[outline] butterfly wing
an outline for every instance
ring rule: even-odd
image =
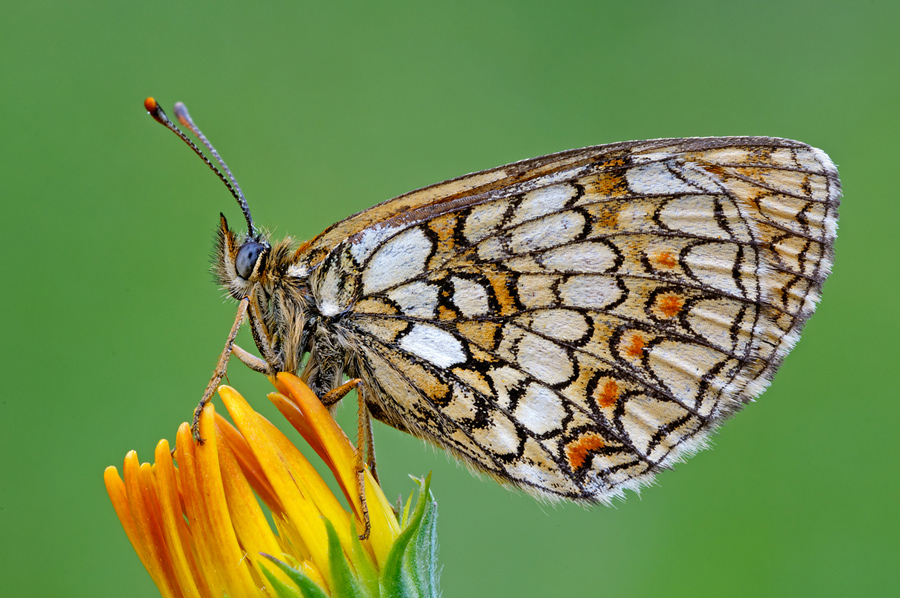
[[[340,315],[340,335],[366,381],[365,398],[378,418],[447,449],[475,468],[537,494],[600,502],[648,482],[656,472],[701,447],[709,431],[763,391],[814,309],[831,266],[840,190],[836,169],[824,153],[798,142],[771,138],[700,138],[632,142],[565,152],[462,177],[393,199],[335,225],[306,247],[311,287],[324,314]]]

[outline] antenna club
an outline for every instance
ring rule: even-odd
[[[174,107],[174,112],[179,122],[193,133],[201,142],[221,167],[225,174],[223,174],[179,128],[170,121],[162,109],[152,97],[148,97],[143,104],[153,118],[168,128],[192,149],[226,186],[237,201],[247,221],[250,236],[254,239],[258,239],[258,234],[252,220],[247,202],[236,180],[213,146],[192,121],[185,105],[179,101]]]
[[[160,105],[156,101],[153,97],[147,97],[144,102],[144,107],[148,112],[156,121],[165,126],[171,128],[171,124]]]
[[[173,107],[173,111],[177,119],[181,125],[189,128],[192,123],[187,108],[185,104],[181,102],[176,102]]]

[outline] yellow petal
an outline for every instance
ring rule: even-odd
[[[286,373],[279,373],[276,378],[276,388],[299,408],[319,442],[331,457],[326,460],[343,488],[357,515],[358,529],[362,529],[362,507],[358,494],[356,473],[357,459],[356,450],[316,395],[296,376]],[[368,541],[372,547],[379,567],[383,565],[393,543],[399,533],[399,525],[388,502],[381,489],[366,468],[365,473],[365,491],[371,526],[370,536]]]
[[[324,485],[313,468],[287,439],[280,443],[273,439],[283,435],[276,429],[256,413],[237,391],[227,386],[220,386],[219,393],[237,427],[251,449],[285,510],[288,519],[299,523],[298,529],[302,543],[297,549],[306,553],[321,571],[328,571],[327,534],[319,511],[310,494],[306,484],[299,485],[292,466],[309,478],[315,477]],[[290,458],[281,451],[285,442],[297,453]]]
[[[226,444],[223,434],[216,425],[217,442],[219,450],[219,461],[228,509],[240,544],[249,556],[250,562],[257,572],[257,579],[266,579],[259,565],[261,552],[283,559],[282,549],[268,522],[251,488],[243,474],[237,460]],[[284,582],[290,584],[290,578],[279,569],[267,567]]]

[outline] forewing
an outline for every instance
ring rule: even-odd
[[[312,284],[326,313],[341,314],[341,334],[357,354],[368,385],[367,398],[379,418],[450,450],[475,467],[525,489],[576,500],[604,500],[649,481],[654,473],[702,446],[703,440],[722,420],[762,392],[813,310],[831,265],[840,190],[836,170],[825,154],[798,142],[769,138],[713,138],[635,142],[575,150],[479,173],[392,200],[335,225],[308,248],[310,260],[323,259]],[[332,230],[350,235],[327,251],[323,247]]]

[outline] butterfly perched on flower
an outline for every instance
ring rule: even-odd
[[[824,152],[797,141],[766,137],[723,137],[634,141],[560,152],[460,177],[399,196],[338,222],[308,242],[273,241],[256,229],[236,181],[209,164],[238,198],[247,220],[248,233],[236,234],[221,217],[214,267],[219,282],[241,306],[222,360],[232,353],[260,373],[298,372],[319,396],[332,396],[348,376],[361,379],[359,394],[365,415],[442,447],[478,471],[537,495],[586,502],[604,501],[649,482],[654,474],[702,447],[710,432],[765,389],[815,308],[832,262],[841,185],[834,165]],[[261,357],[232,345],[245,313]],[[177,116],[216,154],[179,103]],[[144,104],[156,119],[178,132],[151,98]]]

